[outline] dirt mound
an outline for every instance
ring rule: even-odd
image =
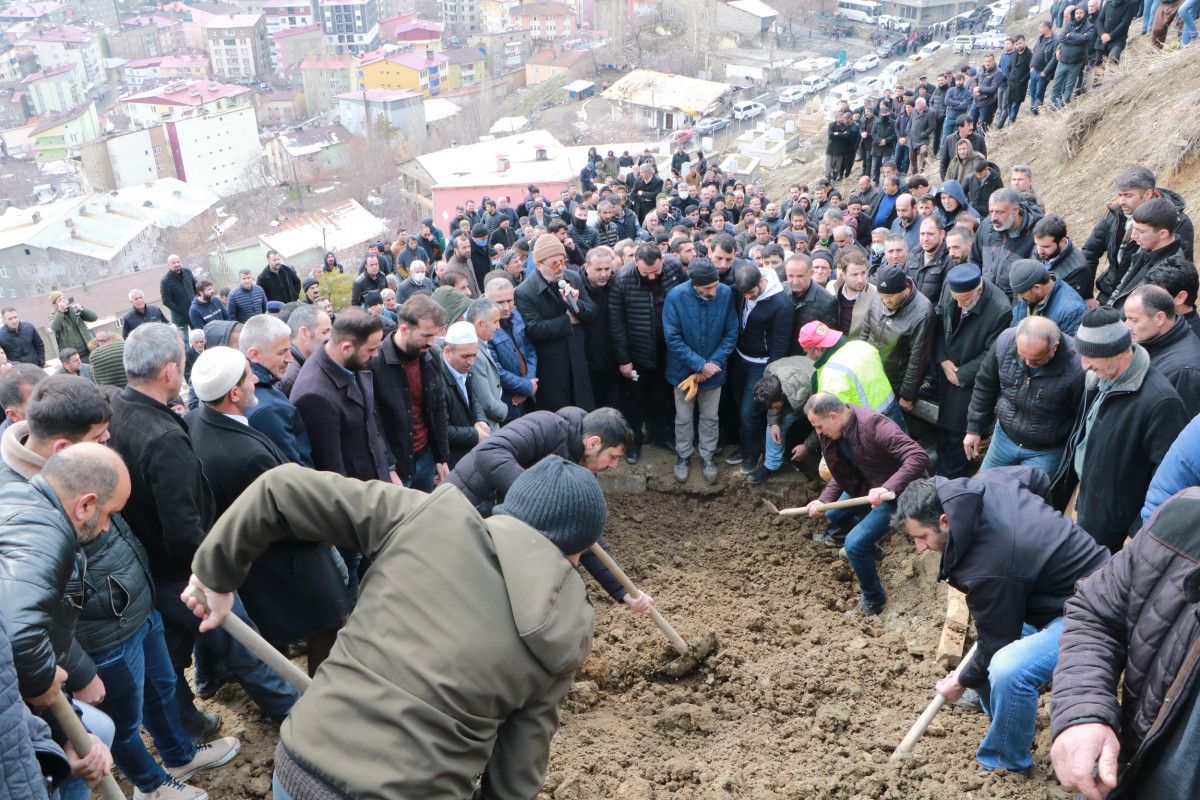
[[[974,751],[987,725],[983,715],[952,708],[941,713],[912,755],[894,764],[887,757],[932,696],[932,685],[945,671],[932,661],[945,605],[944,588],[935,584],[936,561],[917,557],[902,535],[891,536],[881,570],[890,601],[884,617],[848,621],[842,616],[858,599],[849,565],[833,550],[810,540],[814,523],[769,515],[744,487],[713,498],[651,492],[610,496],[609,541],[617,558],[687,640],[715,630],[721,647],[699,670],[674,683],[651,676],[675,654],[649,619],[634,615],[592,591],[597,608],[595,646],[564,706],[562,725],[554,741],[543,800],[753,799],[944,800],[967,798],[1066,798],[1048,771],[1047,713],[1040,714],[1035,774],[1029,781],[1009,776],[976,776]],[[225,716],[224,732],[242,736],[244,750],[232,766],[195,779],[220,800],[262,798],[267,792],[277,730],[258,719],[239,689],[226,686],[208,706]],[[779,500],[784,505],[810,499],[813,487],[800,486]]]

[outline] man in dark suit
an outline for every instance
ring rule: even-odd
[[[451,325],[447,330],[442,350],[441,362],[447,415],[447,429],[449,445],[449,464],[452,469],[458,461],[477,444],[485,440],[490,434],[490,426],[486,420],[477,420],[472,411],[472,393],[468,375],[478,354],[479,341],[472,323],[461,321]]]
[[[448,319],[445,310],[428,296],[421,294],[409,298],[399,309],[397,331],[384,339],[378,355],[371,359],[369,366],[374,379],[375,396],[381,425],[394,460],[394,468],[407,487],[429,492],[449,473],[445,390],[440,359],[431,346]]]
[[[582,276],[566,268],[567,258],[565,247],[555,235],[545,234],[537,238],[532,255],[536,269],[517,289],[515,294],[516,306],[524,321],[526,336],[536,349],[539,364],[537,404],[538,409],[554,411],[571,404],[589,410],[593,407],[593,397],[586,356],[586,337],[584,325],[591,322],[597,313],[596,306],[584,289]],[[567,281],[564,288],[559,287],[559,280]]]
[[[267,639],[279,647],[304,638],[308,641],[308,669],[311,676],[330,651],[338,630],[350,612],[350,598],[331,551],[319,543],[288,540],[273,543],[253,564],[239,592],[251,616]],[[193,367],[193,388],[202,405],[187,416],[195,453],[209,477],[218,517],[222,514],[254,480],[269,470],[290,460],[267,436],[249,425],[245,414],[257,404],[257,378],[245,356],[232,348],[219,346],[204,350]]]
[[[298,375],[290,399],[299,411],[309,434],[315,468],[363,480],[389,480],[397,484],[402,483],[391,468],[392,461],[377,417],[372,375],[366,368],[368,361],[378,353],[383,337],[383,318],[350,307],[338,314],[328,342],[315,350]]]

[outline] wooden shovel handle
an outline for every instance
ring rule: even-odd
[[[66,697],[60,692],[50,706],[51,713],[67,737],[77,755],[83,757],[89,753],[93,745],[93,741]],[[96,790],[103,800],[126,800],[114,776],[110,772],[105,774]]]
[[[614,574],[625,589],[636,599],[642,594],[612,557],[598,544],[593,544],[589,550]],[[652,607],[650,612],[656,624],[681,656],[686,656],[690,651],[688,645],[664,617],[659,613],[657,609]]]
[[[299,692],[303,693],[311,683],[312,679],[275,648],[238,616],[230,612],[221,624],[222,628],[274,671]],[[189,594],[207,608],[206,601],[203,592],[194,586],[189,586]]]
[[[852,498],[819,504],[817,510],[823,512],[829,510],[866,505],[870,503],[869,495],[856,498]],[[808,513],[807,507],[786,508],[778,512],[784,516],[802,516]],[[883,493],[879,498],[884,502],[890,502],[896,498],[895,493],[889,491]]]
[[[946,703],[946,696],[937,693],[892,754],[891,759],[893,760],[911,750],[923,735],[937,714]],[[975,655],[978,644],[974,644],[960,663],[953,673],[956,678]]]

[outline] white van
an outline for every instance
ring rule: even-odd
[[[800,84],[801,88],[808,94],[815,94],[828,88],[830,84],[827,78],[816,75],[809,75],[802,80]]]

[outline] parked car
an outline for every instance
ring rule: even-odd
[[[826,76],[831,85],[849,80],[854,77],[855,71],[853,67],[849,64],[845,64],[832,71]]]
[[[880,62],[880,57],[872,53],[863,56],[854,62],[853,69],[857,72],[866,72],[878,66]]]
[[[680,129],[672,132],[666,137],[666,141],[673,147],[682,144],[686,144],[694,138],[694,134],[692,129]]]
[[[810,93],[801,85],[787,87],[780,91],[779,96],[779,104],[782,106],[789,106],[802,100],[804,96]]]
[[[867,95],[880,92],[884,86],[884,82],[880,77],[874,76],[866,76],[857,81],[856,85]]]
[[[814,75],[810,75],[803,80],[800,85],[805,89],[807,93],[815,94],[825,90],[831,85],[829,79],[827,78]]]
[[[998,49],[1003,48],[1005,36],[1001,33],[988,33],[974,37],[973,49]]]
[[[881,77],[890,80],[895,80],[906,67],[903,61],[898,60],[894,60],[884,67],[880,74]]]
[[[733,110],[733,118],[736,120],[743,120],[752,119],[766,113],[766,107],[761,103],[753,101],[744,101],[734,105]]]
[[[968,52],[973,48],[975,37],[970,35],[959,35],[954,38],[952,45],[953,52],[957,54],[962,54]]]
[[[935,40],[929,42],[922,47],[919,52],[923,58],[927,58],[942,49],[944,46],[943,42]]]
[[[716,132],[725,128],[730,124],[730,118],[723,116],[712,116],[702,118],[693,126],[693,130],[697,133],[702,135]]]

